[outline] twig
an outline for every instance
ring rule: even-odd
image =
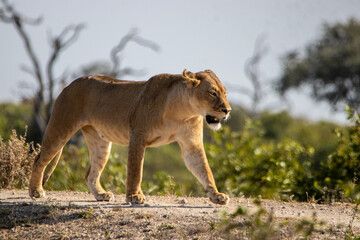
[[[147,47],[156,52],[158,52],[160,49],[159,45],[149,40],[143,38],[138,35],[138,31],[135,29],[131,29],[110,52],[110,57],[112,64],[111,76],[113,77],[117,77],[118,75],[133,74],[137,71],[131,68],[126,68],[120,71],[121,65],[121,61],[118,55],[121,52],[125,49],[128,43],[133,42],[134,42],[141,46]]]

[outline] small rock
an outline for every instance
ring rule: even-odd
[[[177,199],[177,202],[180,204],[185,204],[189,202],[184,198],[180,199]]]
[[[150,204],[149,203],[145,203],[144,206],[145,207],[150,207]]]

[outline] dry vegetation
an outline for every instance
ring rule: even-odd
[[[40,145],[35,146],[31,143],[26,143],[26,131],[24,136],[18,136],[14,129],[9,141],[4,142],[0,135],[0,178],[1,188],[23,188],[27,186],[32,168],[32,164],[35,157],[40,151]]]

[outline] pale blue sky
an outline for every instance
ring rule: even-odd
[[[126,77],[127,79],[142,80],[159,73],[181,73],[184,68],[194,72],[211,68],[228,88],[230,101],[250,107],[249,97],[234,92],[230,86],[252,87],[244,72],[244,63],[252,55],[255,41],[259,35],[264,34],[266,44],[269,50],[260,66],[261,75],[264,87],[268,91],[261,107],[276,111],[285,107],[271,90],[271,82],[281,75],[280,58],[289,50],[302,49],[305,45],[318,37],[324,22],[346,21],[350,16],[360,19],[360,1],[354,0],[252,0],[230,1],[208,0],[196,1],[192,0],[172,1],[165,0],[143,1],[108,0],[104,1],[86,0],[25,0],[11,1],[20,12],[32,17],[43,16],[45,22],[39,27],[28,26],[26,30],[30,35],[35,49],[42,63],[46,63],[49,54],[48,33],[58,34],[66,25],[76,23],[85,23],[86,27],[81,33],[77,41],[61,55],[55,67],[59,75],[65,70],[72,72],[87,64],[99,60],[107,60],[111,48],[132,28],[137,28],[141,36],[160,45],[161,51],[157,53],[133,44],[128,47],[124,54],[124,65],[146,70],[146,75],[139,77]],[[18,68],[22,64],[30,64],[23,45],[13,27],[7,24],[0,23],[0,68],[2,75],[0,82],[0,101],[18,101],[22,95],[32,93],[36,82]],[[289,96],[292,114],[315,120],[324,119],[344,122],[344,114],[335,114],[329,111],[329,105],[315,103],[305,94],[292,92]],[[27,81],[28,89],[19,86]]]

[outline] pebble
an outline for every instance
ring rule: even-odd
[[[186,204],[189,202],[184,198],[180,199],[177,199],[177,202],[180,204]]]

